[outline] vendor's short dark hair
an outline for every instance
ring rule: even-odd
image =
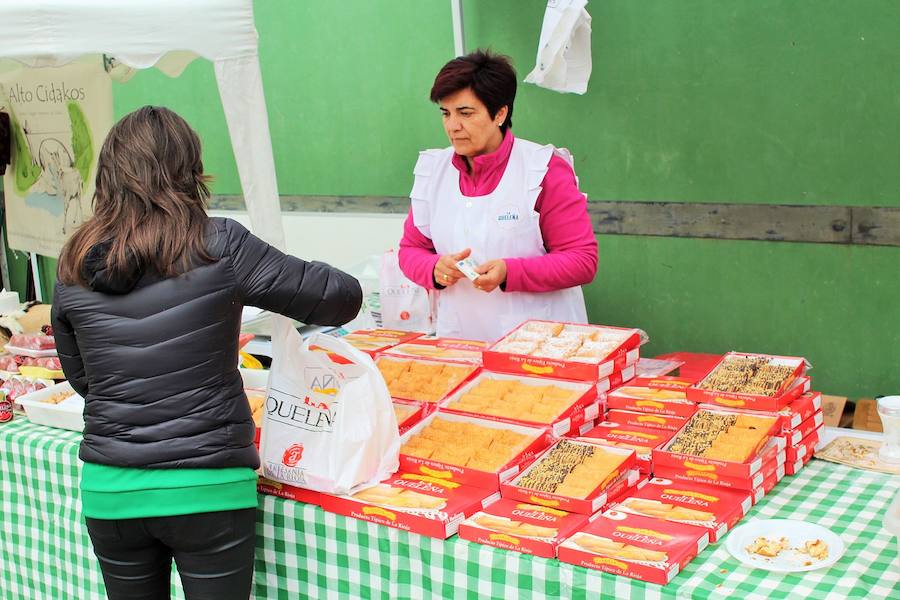
[[[485,104],[492,119],[503,106],[508,106],[508,113],[500,129],[505,133],[506,129],[512,126],[513,107],[517,86],[517,76],[509,57],[479,49],[467,55],[453,59],[443,66],[436,77],[430,93],[431,101],[437,103],[442,99],[465,88],[471,88],[476,97]]]

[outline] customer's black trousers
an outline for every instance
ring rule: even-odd
[[[256,508],[175,516],[113,520],[86,518],[87,527],[101,568],[109,600],[169,600],[171,565],[174,558],[187,600],[247,600],[251,590],[254,560]]]

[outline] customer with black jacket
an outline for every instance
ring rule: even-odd
[[[239,330],[243,305],[254,305],[310,324],[341,325],[355,317],[361,305],[361,289],[356,279],[327,265],[290,257],[261,241],[234,220],[207,217],[207,177],[203,174],[199,138],[179,116],[164,108],[145,107],[119,120],[102,146],[97,169],[94,215],[68,241],[61,254],[53,310],[53,326],[62,367],[73,388],[85,398],[85,429],[80,455],[84,462],[81,485],[83,510],[110,599],[169,599],[171,562],[174,557],[188,599],[245,600],[250,594],[254,561],[257,452],[253,445],[254,425],[237,367]]]

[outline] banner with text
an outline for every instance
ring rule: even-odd
[[[113,121],[111,81],[101,64],[76,64],[47,68],[24,68],[0,74],[0,111],[9,113],[12,127],[12,162],[4,177],[4,187],[8,240],[11,248],[56,257],[67,238],[91,213],[96,164],[100,149]]]

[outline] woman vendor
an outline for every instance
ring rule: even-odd
[[[511,130],[517,76],[507,57],[480,50],[448,62],[437,74],[429,98],[439,106],[451,148],[422,151],[415,167],[410,211],[406,220],[399,255],[400,266],[408,278],[427,289],[438,289],[437,332],[438,336],[495,341],[528,318],[580,323],[587,321],[581,285],[589,284],[596,274],[598,259],[597,242],[589,219],[585,195],[579,191],[571,156],[566,150],[515,138]],[[474,261],[479,276],[473,281],[467,278],[455,263],[468,258]]]

